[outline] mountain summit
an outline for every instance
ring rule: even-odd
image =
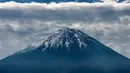
[[[114,51],[110,48],[104,45],[93,38],[89,36],[83,32],[77,29],[64,28],[64,29],[59,30],[55,33],[49,36],[48,38],[41,40],[37,43],[32,44],[27,47],[27,48],[12,55],[0,61],[0,73],[130,73],[130,61],[129,59]]]
[[[64,53],[67,52],[65,53],[69,52],[73,52],[72,53],[76,52],[80,52],[88,49],[89,48],[88,45],[87,40],[88,42],[88,35],[80,31],[81,30],[73,29],[66,28],[61,30],[60,30],[56,33],[52,35],[46,39],[45,40],[43,46],[44,44],[44,48],[41,50],[45,50],[51,52],[55,52]]]

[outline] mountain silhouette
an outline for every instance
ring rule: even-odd
[[[59,30],[55,33],[49,36],[48,38],[40,40],[38,43],[35,43],[30,45],[25,49],[17,52],[5,58],[0,61],[0,73],[130,73],[130,61],[129,59],[114,51],[110,48],[101,43],[93,38],[89,36],[83,32],[77,29],[64,28],[64,29]]]

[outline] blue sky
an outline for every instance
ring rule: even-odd
[[[73,2],[69,3],[52,3],[48,4],[44,3],[24,3],[8,2],[6,3],[0,3],[0,59],[1,59],[19,50],[25,49],[28,45],[41,39],[45,37],[46,37],[59,29],[66,27],[79,29],[98,40],[108,46],[120,53],[128,57],[130,57],[130,45],[129,47],[130,39],[130,4],[124,3],[118,4],[120,3],[92,3],[94,4],[86,3],[77,3]]]

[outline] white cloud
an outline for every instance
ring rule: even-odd
[[[130,0],[125,0],[124,3],[129,3],[130,1]]]
[[[130,41],[130,4],[123,3],[117,4],[119,3],[92,3],[94,4],[86,3],[76,3],[72,2],[68,3],[58,3],[60,4],[53,3],[49,4],[41,3],[22,3],[9,2],[5,3],[0,3],[0,58],[2,58],[21,49],[23,49],[33,42],[37,41],[38,40],[43,37],[45,37],[49,35],[59,29],[64,27],[77,28],[78,28],[105,44],[117,51],[130,58],[130,53],[129,55],[130,49],[129,45]]]
[[[116,0],[102,0],[105,2],[116,2]]]

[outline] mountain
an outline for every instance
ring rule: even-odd
[[[101,43],[93,38],[89,36],[83,32],[77,29],[64,28],[64,29],[59,30],[55,33],[51,35],[47,38],[41,40],[37,43],[34,43],[30,45],[25,49],[17,52],[1,60],[0,61],[0,73],[130,73],[130,61],[129,59],[114,51],[110,48]]]

